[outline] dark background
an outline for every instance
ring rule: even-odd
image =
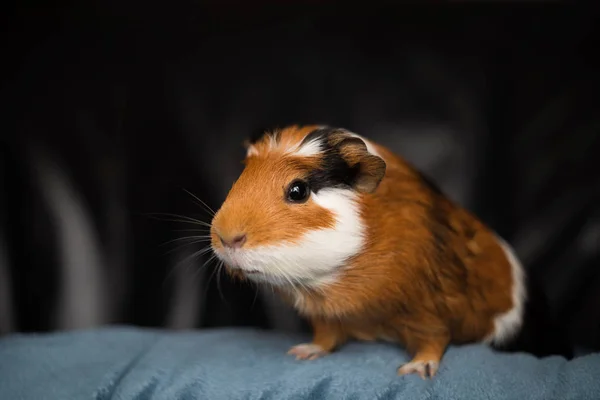
[[[0,333],[62,330],[118,323],[178,329],[232,325],[294,330],[304,328],[300,320],[267,291],[233,282],[215,271],[207,256],[193,255],[209,243],[175,239],[198,233],[183,230],[205,228],[151,215],[169,213],[210,221],[210,216],[183,189],[190,191],[216,210],[242,167],[243,140],[261,130],[291,123],[341,125],[392,148],[429,174],[449,196],[470,209],[513,244],[531,274],[542,280],[553,313],[568,330],[573,346],[600,350],[600,78],[598,74],[596,13],[589,8],[557,3],[506,4],[464,3],[391,6],[370,2],[350,8],[325,2],[268,2],[205,4],[180,2],[157,5],[117,2],[45,5],[22,2],[10,11],[3,26],[0,143]]]

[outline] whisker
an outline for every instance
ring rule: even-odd
[[[208,235],[199,235],[195,236],[188,236],[176,238],[168,241],[158,246],[163,246],[177,241],[186,240],[195,240],[200,239],[200,241],[205,241],[210,240],[210,236]]]
[[[188,223],[203,226],[210,228],[212,226],[208,223],[195,218],[169,213],[151,213],[146,215],[151,217],[155,217],[162,216],[171,218],[169,219],[162,219],[163,221],[170,222]],[[158,217],[157,219],[161,220]]]
[[[193,279],[195,279],[198,275],[204,268],[205,267],[216,258],[216,254],[214,254],[204,262],[195,272],[192,278]]]
[[[289,280],[293,281],[292,287],[296,290],[299,290],[306,294],[310,296],[312,295],[310,289],[302,279],[298,277],[289,276],[289,273],[288,276],[288,282]],[[285,273],[285,270],[281,272]]]
[[[163,286],[167,284],[167,283],[175,272],[181,268],[184,268],[184,270],[188,270],[186,269],[189,268],[188,264],[183,262],[183,260],[178,260],[170,269],[170,270],[165,277],[163,282]]]
[[[219,266],[224,262],[220,261],[219,262],[213,270],[207,282],[206,286],[207,288],[209,287],[212,280],[216,273],[217,285],[218,285],[219,278],[218,274],[219,270]]]
[[[166,255],[170,254],[182,248],[183,247],[192,245],[208,241],[204,239],[198,239],[200,240],[196,240],[181,244],[176,246],[172,249],[164,253]],[[209,245],[200,251],[202,252],[198,254],[200,255],[204,255],[207,251],[211,250],[211,246]]]
[[[212,250],[211,246],[208,246],[195,252],[180,261],[180,263],[184,263],[186,264],[192,260],[193,259],[204,255],[210,251]]]
[[[303,279],[297,278],[291,278],[301,287],[301,291],[304,292],[309,292],[309,288],[306,285],[302,280]]]
[[[253,301],[251,305],[251,309],[253,309],[255,305],[256,300],[257,300],[259,289],[258,285],[254,285],[255,289],[255,295]]]
[[[288,274],[280,267],[275,264],[272,265],[276,268],[280,275],[280,277],[284,278],[290,285],[293,289],[296,289],[296,286],[295,286],[293,281],[289,278]]]
[[[305,292],[309,292],[308,288],[304,282],[301,281],[303,280],[297,279],[296,278],[297,283],[301,286],[304,291]]]
[[[182,189],[197,201],[201,204],[198,204],[204,206],[205,210],[210,213],[211,216],[214,216],[216,212],[203,201],[200,198],[193,194],[189,191],[184,188],[182,188]]]
[[[210,275],[207,281],[206,285],[207,289],[209,287],[212,280],[215,274],[216,270],[217,269],[213,269],[213,270]]]
[[[202,256],[213,249],[210,245],[199,250],[194,252],[186,257],[176,262],[171,269],[165,278],[163,282],[163,287],[171,277],[178,269],[182,267],[186,269],[192,266],[190,262],[194,258]],[[195,272],[192,277],[192,279],[196,279],[199,273],[203,268],[205,266],[215,259],[216,255],[217,254],[213,254],[210,258],[203,263]],[[183,246],[190,245],[199,242],[197,241],[190,243],[185,243],[166,253],[167,254],[174,251]]]
[[[221,275],[223,271],[222,271],[224,267],[224,263],[225,262],[221,261],[217,269],[217,276],[216,280],[217,284],[217,288],[221,299],[224,303],[228,304],[222,292],[220,281]]]
[[[203,249],[198,251],[195,254],[194,253],[192,258],[197,258],[198,256],[202,256],[206,254],[207,253],[212,251],[212,247],[210,246],[208,246]]]
[[[293,288],[297,290],[297,288],[295,284],[296,279],[293,279],[295,278],[289,276],[289,275],[285,270],[284,268],[277,266],[278,270],[282,273],[285,278],[290,284],[292,287]]]
[[[222,300],[226,302],[219,287],[219,274],[221,273],[221,269],[223,265],[223,261],[217,259],[218,263],[212,271],[204,287],[205,291],[204,296],[205,302],[208,295],[208,290],[213,278],[216,273],[217,285],[218,290],[219,288],[219,293]],[[216,259],[216,254],[213,254],[200,268],[199,266],[197,273],[201,272],[204,268],[208,264]]]
[[[208,234],[210,231],[210,229],[201,229],[198,228],[194,229],[177,229],[172,231],[179,232],[203,232]]]

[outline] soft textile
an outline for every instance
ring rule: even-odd
[[[600,399],[600,354],[584,356],[569,362],[559,357],[552,357],[541,360],[522,354],[499,354],[486,347],[475,345],[451,348],[447,352],[436,377],[432,380],[423,380],[417,376],[396,376],[396,368],[408,359],[406,353],[395,346],[373,343],[350,343],[336,353],[315,361],[298,361],[285,354],[289,347],[307,338],[292,337],[285,334],[244,329],[173,332],[114,327],[105,329],[35,336],[29,335],[14,336],[0,340],[0,398],[9,400],[130,399],[209,399],[415,399]]]

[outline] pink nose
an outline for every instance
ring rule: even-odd
[[[221,237],[220,238],[220,239],[222,243],[225,247],[236,248],[240,248],[243,246],[247,239],[245,234],[235,236],[232,240],[226,240]]]

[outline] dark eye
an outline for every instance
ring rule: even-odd
[[[287,190],[287,200],[291,202],[298,203],[305,202],[308,198],[310,194],[310,191],[307,183],[303,181],[298,180],[291,183]]]

